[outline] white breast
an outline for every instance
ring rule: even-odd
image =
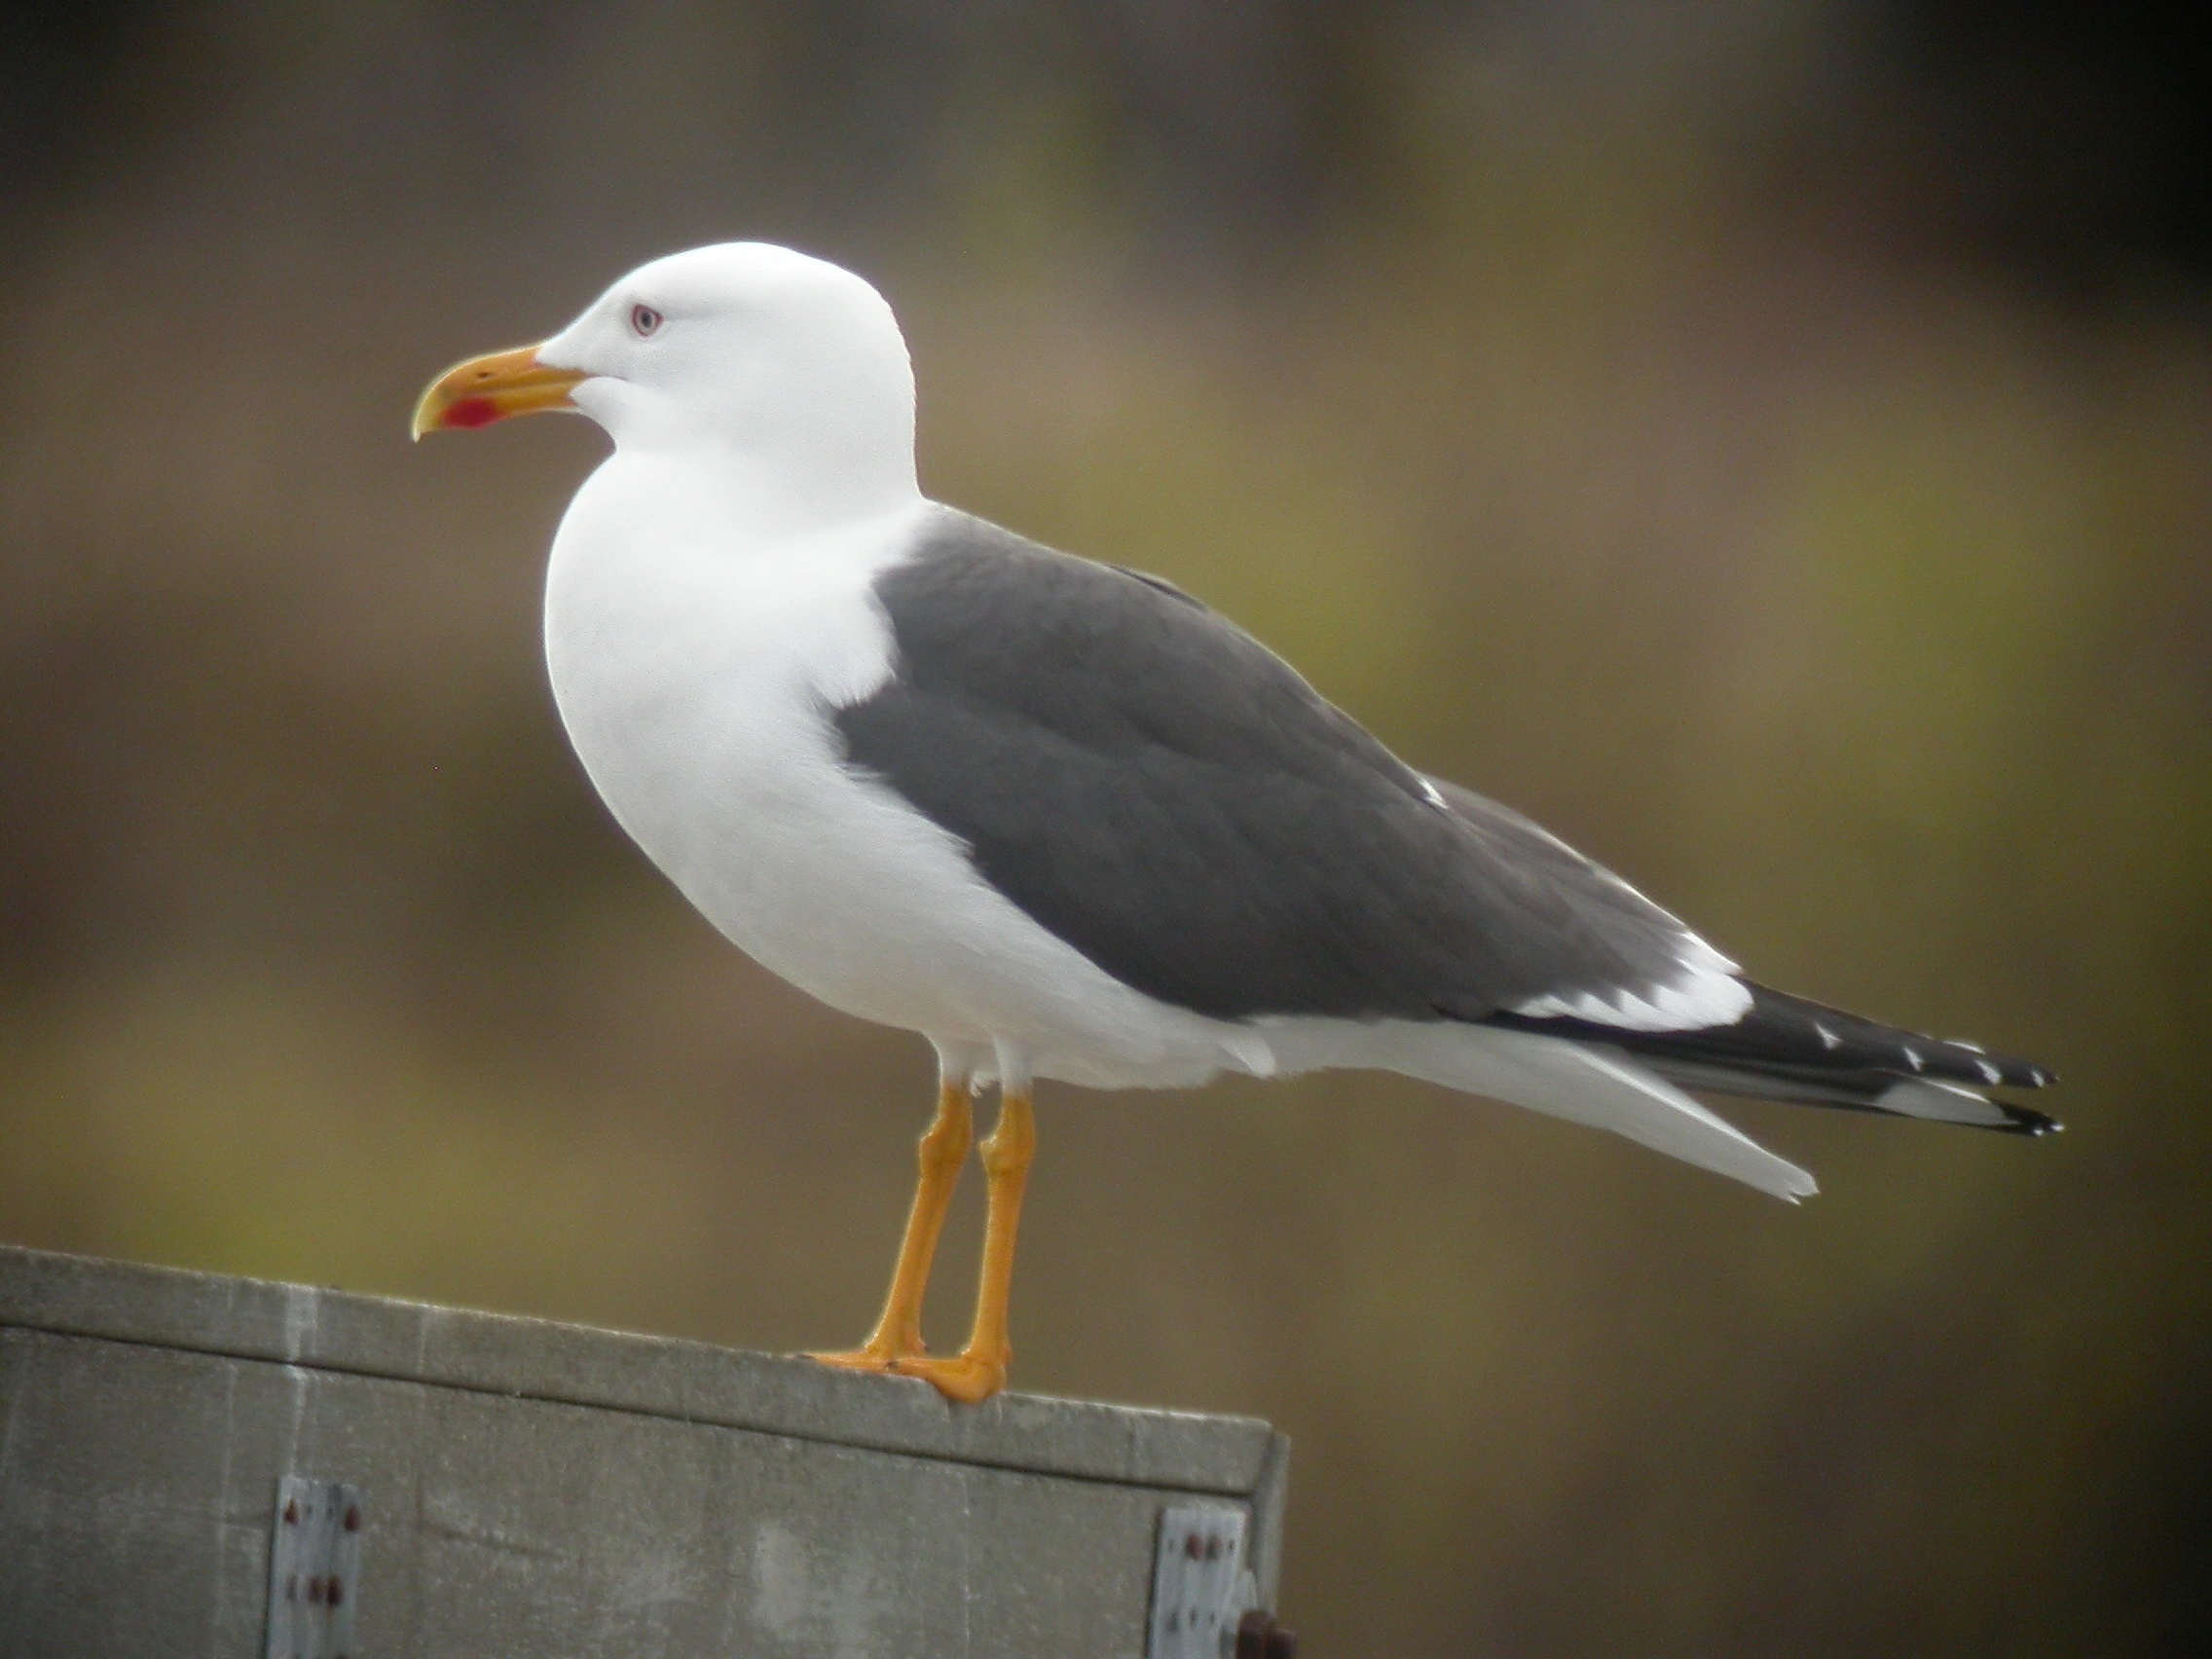
[[[618,821],[684,894],[733,941],[777,974],[843,1011],[950,1041],[1017,1043],[1035,1054],[1040,1072],[1106,1085],[1196,1081],[1227,1065],[1252,1066],[1250,1035],[1157,1003],[1113,979],[980,880],[960,842],[884,787],[845,768],[828,712],[879,689],[894,669],[891,626],[871,594],[874,575],[910,550],[931,509],[925,501],[869,521],[749,543],[730,532],[731,515],[679,474],[617,456],[588,481],[560,527],[547,578],[546,645],[555,697],[575,750]]]

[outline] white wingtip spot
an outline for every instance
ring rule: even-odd
[[[1909,1045],[1903,1045],[1901,1051],[1916,1073],[1921,1072],[1926,1068],[1922,1055],[1916,1049]]]
[[[1986,1085],[1995,1086],[2002,1082],[2002,1072],[1992,1064],[1985,1060],[1976,1061],[1978,1071]]]

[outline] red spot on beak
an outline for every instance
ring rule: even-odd
[[[442,416],[440,424],[450,428],[475,429],[494,423],[500,419],[500,413],[495,401],[485,397],[462,398],[449,407]]]

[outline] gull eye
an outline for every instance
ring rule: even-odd
[[[649,307],[641,304],[633,307],[630,315],[631,325],[635,333],[641,337],[649,337],[660,327],[663,320],[661,313]]]

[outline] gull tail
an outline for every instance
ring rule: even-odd
[[[1984,1094],[1989,1088],[2039,1088],[2056,1081],[2053,1073],[2032,1062],[1988,1052],[1972,1044],[1931,1038],[1746,981],[1754,998],[1749,1012],[1729,1025],[1672,1031],[1630,1031],[1580,1020],[1493,1015],[1491,1022],[1516,1031],[1540,1032],[1616,1046],[1652,1072],[1684,1088],[1953,1123],[2015,1134],[2044,1135],[2060,1127],[2053,1118]]]
[[[1433,1024],[1398,1023],[1380,1028],[1376,1052],[1364,1062],[1623,1135],[1653,1150],[1735,1179],[1792,1202],[1818,1192],[1811,1174],[1760,1147],[1671,1083],[1621,1051],[1531,1032],[1440,1022]]]

